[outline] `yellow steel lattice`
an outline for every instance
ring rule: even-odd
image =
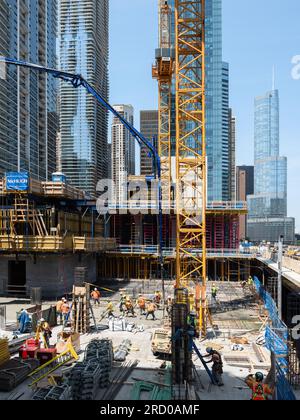
[[[206,220],[205,216],[206,206],[206,154],[205,131],[205,0],[176,0],[175,20],[176,32],[176,160],[177,179],[176,198],[177,222],[177,288],[186,287],[193,289],[196,302],[196,307],[199,317],[200,328],[205,329],[205,307],[206,295],[205,291],[206,281]],[[202,306],[199,301],[201,295]]]

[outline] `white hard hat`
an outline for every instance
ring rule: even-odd
[[[40,322],[45,322],[45,320],[46,319],[42,318],[41,317]]]

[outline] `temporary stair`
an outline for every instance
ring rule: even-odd
[[[28,376],[32,381],[29,386],[32,387],[42,380],[50,375],[64,365],[69,362],[73,360],[78,360],[79,358],[75,350],[70,343],[67,350],[48,362],[40,367],[34,371]]]

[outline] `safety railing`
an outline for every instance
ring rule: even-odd
[[[109,210],[154,210],[158,210],[158,200],[127,200],[129,201],[115,202],[111,201],[108,206]],[[207,210],[214,211],[229,211],[234,210],[247,211],[247,202],[239,201],[229,201],[225,202],[221,201],[212,201],[207,203]],[[176,210],[176,204],[174,201],[162,200],[162,210]]]
[[[223,258],[255,258],[256,253],[248,249],[242,250],[238,249],[207,249],[207,256],[212,258],[216,257]],[[159,246],[155,245],[119,245],[115,251],[120,253],[129,254],[145,254],[158,255],[159,251]],[[162,249],[164,257],[175,257],[176,253],[176,247],[166,247]],[[202,254],[202,249],[187,249],[188,252],[192,254],[198,254],[200,257]]]
[[[289,334],[288,329],[284,322],[280,319],[277,307],[275,302],[270,295],[265,289],[257,277],[254,277],[254,285],[258,294],[264,303],[264,305],[267,310],[269,315],[270,325],[267,326],[265,334],[266,346],[270,352],[274,353],[277,361],[276,366],[276,388],[277,400],[296,400],[293,390],[287,379],[288,371],[288,357],[289,351],[288,344]]]

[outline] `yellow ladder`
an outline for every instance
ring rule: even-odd
[[[48,362],[40,367],[34,371],[28,376],[32,381],[29,386],[32,387],[42,380],[47,377],[54,372],[67,363],[74,359],[78,361],[79,357],[71,344],[69,344],[67,350]]]

